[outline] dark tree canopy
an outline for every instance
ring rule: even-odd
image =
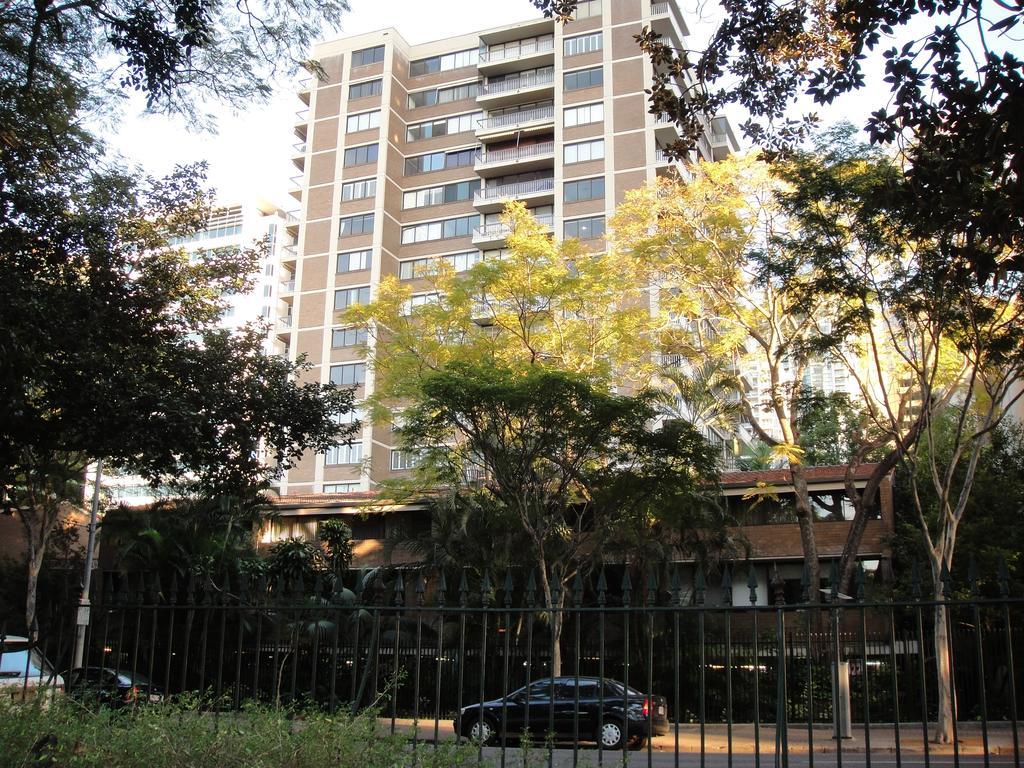
[[[669,150],[684,154],[693,148],[710,119],[732,104],[751,115],[742,130],[753,141],[769,151],[785,153],[797,146],[817,120],[815,115],[792,116],[793,103],[806,94],[822,106],[866,85],[866,69],[872,52],[882,52],[888,88],[864,126],[873,142],[899,145],[910,184],[905,188],[904,217],[914,222],[920,236],[940,239],[946,262],[968,268],[985,280],[1007,269],[1024,270],[1024,63],[1013,47],[1024,24],[1024,7],[1018,2],[967,0],[885,0],[809,3],[798,0],[723,0],[724,18],[703,51],[676,49],[648,28],[636,38],[655,66],[650,109],[677,119],[683,137]],[[576,0],[532,0],[547,14],[567,18],[577,5]],[[681,97],[669,87],[678,84]]]

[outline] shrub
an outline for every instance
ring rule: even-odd
[[[8,768],[48,765],[73,767],[136,768],[142,764],[148,768],[313,768],[392,768],[414,764],[426,768],[467,765],[475,759],[475,749],[451,743],[419,744],[416,750],[403,734],[390,734],[371,713],[354,716],[268,708],[254,705],[237,712],[216,714],[201,711],[195,700],[185,700],[127,710],[89,710],[70,698],[61,697],[27,704],[0,701],[0,766]]]

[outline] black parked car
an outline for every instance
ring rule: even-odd
[[[665,697],[648,695],[610,679],[602,679],[594,677],[558,677],[541,679],[502,698],[463,707],[461,712],[461,736],[487,743],[496,740],[501,733],[504,706],[505,730],[507,736],[517,736],[527,729],[534,734],[547,734],[553,694],[555,738],[597,742],[604,749],[622,749],[625,743],[636,748],[644,744],[649,732],[654,736],[668,733],[667,704]],[[457,718],[454,724],[459,730],[460,722]]]
[[[67,673],[68,691],[72,696],[113,707],[146,702],[158,702],[162,700],[162,692],[147,679],[137,672],[133,679],[130,670],[120,671],[111,668],[91,666],[86,668],[76,668]]]

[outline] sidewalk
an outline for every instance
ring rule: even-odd
[[[837,753],[837,743],[832,737],[832,726],[817,723],[809,735],[806,724],[790,724],[787,732],[789,753]],[[988,754],[993,755],[1014,755],[1013,732],[1009,722],[993,722],[988,725]],[[979,756],[984,754],[981,722],[963,722],[958,724],[959,754]],[[871,754],[896,754],[896,732],[892,723],[870,725],[870,750]],[[900,753],[919,755],[925,754],[921,723],[901,723],[899,733]],[[705,753],[726,755],[729,751],[728,727],[723,724],[710,724],[705,727]],[[732,754],[754,754],[756,745],[753,723],[732,725]],[[700,725],[683,724],[678,727],[680,752],[697,753],[701,752]],[[854,723],[850,738],[842,740],[841,748],[844,753],[856,754],[868,751],[864,728]],[[775,754],[775,727],[762,725],[759,731],[761,754]],[[653,738],[652,749],[657,752],[675,752],[675,734],[671,732],[666,735]],[[434,720],[419,720],[418,739],[431,742],[434,737]],[[452,720],[442,720],[437,723],[439,740],[454,739]],[[939,745],[929,741],[927,747],[930,755],[951,755],[955,752],[952,744]],[[395,721],[396,729],[411,734],[413,723],[411,719],[399,718]],[[1024,750],[1024,723],[1018,722],[1018,737]],[[382,725],[390,727],[390,718],[381,718]],[[935,727],[933,722],[929,727],[929,736]]]

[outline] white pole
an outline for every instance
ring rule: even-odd
[[[102,459],[96,459],[92,498],[82,587],[76,621],[76,641],[72,668],[80,668],[84,663],[85,637],[90,615],[90,602],[89,598],[93,565],[102,473]]]

